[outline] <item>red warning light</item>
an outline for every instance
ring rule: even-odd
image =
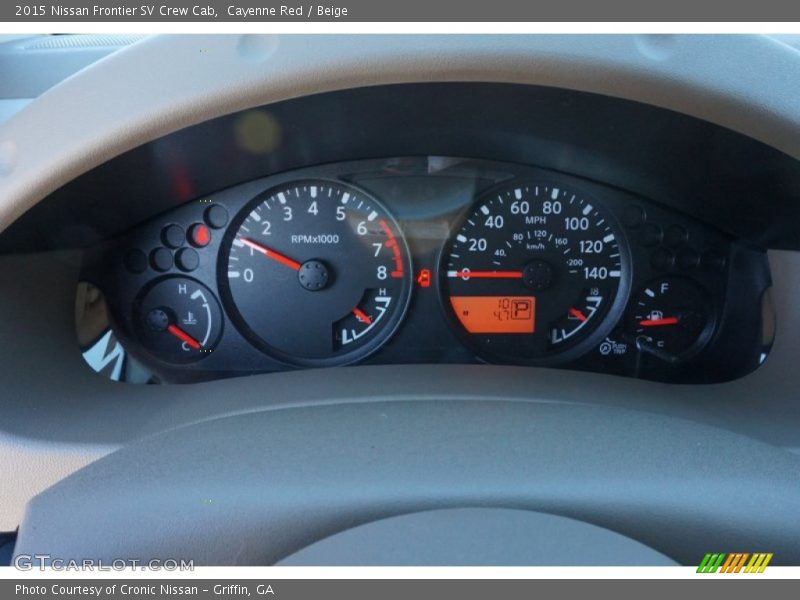
[[[210,229],[203,224],[198,223],[191,226],[189,236],[192,244],[198,247],[205,247],[210,243],[211,239]]]
[[[430,269],[425,268],[420,270],[416,281],[420,287],[426,288],[430,287],[431,283],[431,273]]]

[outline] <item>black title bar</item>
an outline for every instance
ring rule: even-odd
[[[663,599],[707,597],[711,595],[732,600],[749,599],[755,596],[766,599],[795,597],[797,581],[739,576],[726,578],[719,575],[699,575],[690,579],[642,580],[390,580],[262,580],[150,579],[108,579],[100,580],[65,578],[61,580],[49,579],[0,580],[0,597],[35,600],[50,598],[57,600],[120,600],[145,598],[151,600],[182,598],[186,600],[199,600],[248,598],[252,600],[306,600],[318,598],[357,600],[421,600],[449,598],[464,600],[485,600],[489,598],[525,599],[562,597],[583,598],[609,597]],[[713,584],[698,584],[698,580],[716,579]]]
[[[314,22],[658,22],[773,22],[800,21],[800,3],[793,0],[761,0],[757,2],[738,0],[672,0],[668,2],[644,2],[640,0],[568,0],[532,2],[516,0],[404,0],[400,2],[379,2],[375,0],[337,0],[316,4],[302,1],[274,2],[266,0],[207,0],[200,2],[177,0],[152,4],[134,1],[66,0],[56,2],[37,0],[29,1],[0,2],[0,22]]]

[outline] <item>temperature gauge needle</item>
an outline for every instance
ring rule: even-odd
[[[357,307],[352,310],[352,312],[358,320],[367,325],[372,325],[372,319],[365,313]]]
[[[678,324],[679,320],[678,317],[664,317],[657,319],[649,319],[641,320],[639,323],[640,326],[649,327],[661,326],[674,325]]]
[[[267,257],[295,270],[300,270],[301,264],[263,245],[246,238],[239,238],[242,242],[242,243]]]
[[[167,331],[174,336],[180,340],[185,343],[191,348],[199,351],[202,347],[200,343],[176,325],[172,324],[167,327]]]

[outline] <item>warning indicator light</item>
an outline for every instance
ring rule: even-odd
[[[466,330],[470,333],[533,333],[535,320],[535,297],[531,296],[451,296],[450,301],[456,315]]]
[[[197,247],[205,247],[211,242],[211,234],[209,228],[205,225],[201,223],[197,223],[192,225],[189,231],[189,239],[192,244]]]
[[[430,269],[425,268],[420,270],[418,276],[416,280],[417,284],[421,287],[426,288],[430,287],[431,283],[431,273]]]

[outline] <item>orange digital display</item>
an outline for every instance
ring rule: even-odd
[[[450,301],[456,315],[466,330],[470,333],[533,333],[535,320],[535,297],[531,296],[451,296]]]

